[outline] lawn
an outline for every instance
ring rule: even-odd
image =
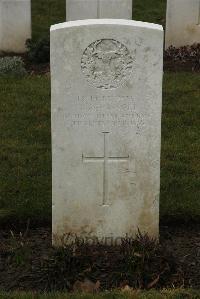
[[[18,293],[0,293],[0,299],[180,299],[184,298],[193,299],[199,299],[200,297],[199,292],[194,290],[164,290],[160,292],[155,291],[145,292],[140,291],[126,292],[108,292],[96,295],[86,294],[68,294],[60,293],[50,294]]]
[[[199,74],[181,73],[169,73],[164,75],[163,98],[162,136],[162,148],[161,171],[161,220],[178,220],[183,221],[195,220],[199,221],[200,211],[200,178],[199,176],[200,170],[200,87]]]
[[[30,218],[34,222],[51,221],[51,144],[50,121],[50,76],[42,76],[29,76],[22,79],[0,78],[1,102],[1,117],[0,130],[1,134],[0,155],[1,162],[0,219],[23,220]],[[161,221],[172,220],[188,221],[193,220],[198,220],[200,216],[200,180],[199,176],[200,170],[200,161],[199,157],[200,147],[200,135],[199,74],[185,73],[166,73],[164,76],[163,99],[162,138],[161,181]]]
[[[23,79],[0,79],[1,101],[1,121],[0,125],[1,139],[0,153],[1,161],[1,189],[0,214],[3,218],[12,216],[18,220],[24,218],[30,217],[33,219],[42,220],[50,219],[51,195],[51,159],[50,136],[50,83],[47,77],[34,76]]]
[[[31,1],[32,9],[32,31],[33,39],[39,39],[39,38],[44,36],[49,33],[49,29],[50,25],[57,23],[64,22],[65,20],[66,11],[65,6],[65,0],[33,0]]]

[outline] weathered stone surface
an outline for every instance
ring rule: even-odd
[[[89,19],[107,18],[120,19],[132,19],[132,0],[66,0],[66,20],[69,21]]]
[[[163,34],[162,27],[158,25],[124,20],[89,20],[63,23],[51,27],[51,61],[52,95],[52,138],[53,194],[53,241],[55,245],[60,245],[65,238],[65,242],[69,241],[67,237],[70,232],[72,239],[76,235],[83,238],[97,238],[103,242],[108,238],[114,238],[123,237],[127,234],[134,235],[138,228],[143,232],[147,232],[153,236],[158,236],[159,226],[159,192],[160,170],[161,116],[162,78]]]
[[[167,3],[166,29],[165,40],[165,46],[166,50],[169,46],[182,47],[180,46],[190,45],[196,43],[200,43],[200,0],[168,0]]]
[[[0,0],[0,51],[8,52],[21,53],[25,52],[26,49],[25,44],[26,40],[31,37],[31,0]]]

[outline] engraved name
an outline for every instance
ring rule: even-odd
[[[140,132],[144,126],[144,117],[138,110],[137,112],[135,101],[133,97],[123,96],[78,96],[73,102],[73,106],[70,108],[71,112],[66,112],[63,110],[59,110],[59,117],[63,117],[65,124],[67,128],[91,127],[104,128],[114,128],[112,127],[125,128],[132,127],[136,129],[136,133]]]

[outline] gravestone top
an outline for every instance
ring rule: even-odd
[[[53,174],[52,193],[53,201],[52,205],[53,215],[53,244],[62,246],[63,236],[73,235],[85,238],[89,237],[103,241],[107,238],[112,238],[116,239],[134,235],[139,228],[141,232],[148,232],[151,236],[158,237],[159,227],[159,196],[162,90],[163,26],[127,20],[101,19],[89,20],[73,21],[55,25],[51,27],[51,75],[52,101],[51,105],[52,121],[52,170]]]
[[[86,20],[81,20],[65,22],[56,24],[51,26],[50,31],[53,31],[68,28],[81,26],[85,26],[92,25],[90,26],[99,25],[104,25],[102,24],[109,25],[115,25],[116,27],[122,25],[127,26],[138,27],[142,29],[142,28],[159,30],[159,31],[163,31],[163,27],[161,25],[157,24],[144,22],[138,21],[129,20],[121,19],[88,19]]]

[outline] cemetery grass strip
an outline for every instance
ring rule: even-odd
[[[53,24],[60,23],[65,21],[66,10],[65,5],[66,7],[66,1],[64,0],[33,0],[31,1],[32,11],[32,18],[33,34],[32,39],[36,40],[45,36],[49,34],[49,27]]]
[[[165,17],[166,11],[166,0],[142,0],[144,1],[138,0],[134,0],[133,3],[133,10],[134,20],[153,23],[160,24],[164,26],[166,15]]]
[[[161,220],[173,219],[176,221],[187,222],[191,220],[195,221],[199,221],[200,209],[200,179],[199,175],[200,171],[200,103],[200,83],[198,74],[180,73],[167,73],[164,77],[163,102],[162,131],[162,145],[161,168],[161,204],[160,208],[161,214]]]
[[[29,76],[22,79],[0,78],[0,94],[1,116],[0,131],[1,137],[0,144],[1,178],[0,201],[0,222],[9,220],[19,222],[19,220],[26,222],[29,217],[32,222],[41,223],[47,221],[51,222],[51,149],[50,116],[50,85],[49,76]],[[200,211],[200,180],[199,176],[200,170],[200,161],[199,157],[200,149],[200,112],[199,97],[200,93],[199,80],[199,74],[183,73],[166,73],[164,77],[164,87],[162,129],[161,187],[161,221],[199,221]]]
[[[0,142],[1,176],[1,180],[0,219],[4,218],[13,220],[16,216],[17,219],[31,217],[33,220],[37,214],[42,221],[51,218],[51,169],[50,126],[50,85],[49,80],[46,76],[29,77],[22,79],[0,79],[1,122],[0,125],[1,138]]]
[[[182,289],[178,290],[172,290],[152,291],[141,291],[121,292],[117,291],[101,293],[97,294],[80,294],[54,293],[39,294],[35,293],[22,293],[18,292],[12,293],[0,293],[0,299],[178,299],[185,298],[196,299],[200,298],[200,293],[196,290],[185,290]]]

